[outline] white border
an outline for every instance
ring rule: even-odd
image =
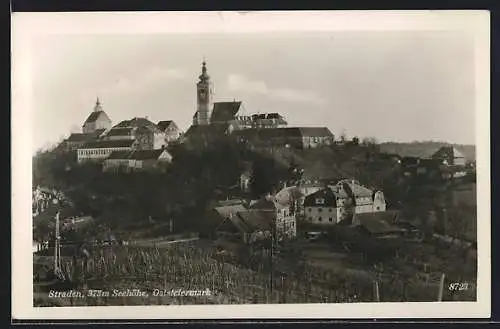
[[[13,170],[12,209],[12,314],[15,319],[197,319],[300,318],[306,319],[319,318],[481,318],[490,316],[490,151],[489,138],[490,52],[489,11],[349,11],[303,12],[194,12],[46,13],[14,13],[12,17],[12,60],[13,64],[12,121],[12,166]],[[251,33],[305,31],[328,31],[333,30],[351,30],[364,31],[387,30],[462,30],[471,34],[475,41],[476,130],[478,219],[478,302],[389,303],[268,305],[166,306],[73,307],[37,308],[32,307],[31,204],[31,148],[32,121],[30,54],[29,50],[31,38],[38,35],[55,34],[125,34],[178,33]]]

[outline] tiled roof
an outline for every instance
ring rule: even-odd
[[[107,159],[122,159],[141,160],[145,160],[158,159],[163,152],[167,152],[164,150],[161,149],[157,150],[148,150],[126,151],[116,151],[112,153],[111,154]]]
[[[237,102],[218,102],[214,103],[213,111],[211,118],[211,122],[225,122],[233,120],[241,105],[241,102]]]
[[[245,223],[248,230],[247,232],[253,232],[259,230],[263,231],[270,230],[275,219],[275,215],[273,213],[257,210],[250,210],[242,212],[238,212],[238,217]]]
[[[300,129],[302,137],[333,137],[333,133],[326,127],[301,127],[297,128]]]
[[[171,120],[167,120],[163,121],[159,121],[157,124],[157,126],[160,130],[165,131],[165,129],[166,129],[174,122]]]
[[[356,197],[370,197],[372,196],[374,192],[368,188],[361,185],[355,184],[349,184],[353,193]]]
[[[85,124],[88,123],[92,123],[96,121],[101,115],[106,115],[104,111],[93,111],[88,117],[85,122]]]
[[[277,138],[291,138],[314,137],[333,137],[333,135],[329,129],[325,127],[288,127],[284,128],[252,128],[234,132],[235,135],[245,138],[256,138],[262,140]]]
[[[133,133],[133,129],[135,128],[115,128],[117,127],[113,128],[105,135],[108,136],[131,136]]]
[[[80,148],[82,149],[103,148],[108,148],[127,147],[131,147],[134,142],[133,140],[99,140],[101,141],[96,141],[87,143]]]
[[[228,205],[216,207],[214,209],[218,214],[225,218],[229,218],[235,216],[239,212],[243,212],[247,210],[248,209],[241,204],[231,204],[233,205]]]
[[[157,125],[145,118],[141,118],[135,117],[135,118],[128,120],[121,121],[121,122],[117,124],[114,128],[138,127],[145,127],[158,129]]]
[[[265,199],[260,199],[262,200],[259,200],[253,204],[252,204],[250,208],[252,209],[269,210],[276,210],[276,205],[273,201]]]
[[[90,141],[96,138],[96,134],[72,133],[67,139],[66,141],[71,142],[81,142]]]
[[[397,212],[388,211],[390,212],[377,212],[371,213],[355,214],[355,221],[356,221],[369,232],[373,234],[388,233],[395,233],[404,231],[405,230],[390,224],[394,219],[397,216]]]
[[[332,207],[336,207],[337,204],[336,199],[337,201],[337,196],[335,192],[330,188],[325,188],[309,195],[305,197],[304,202],[304,206],[311,206]],[[322,202],[318,202],[318,198],[322,200]]]
[[[465,158],[465,156],[453,146],[446,146],[442,147],[431,156],[434,158],[453,158],[451,159],[460,158]]]
[[[225,134],[227,130],[227,125],[223,124],[213,124],[211,125],[193,125],[189,127],[185,134],[186,137],[196,136],[199,137],[219,137],[225,135]]]

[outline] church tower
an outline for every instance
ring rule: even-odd
[[[207,125],[210,123],[210,119],[212,102],[212,90],[209,76],[207,73],[206,63],[207,62],[203,61],[202,66],[202,72],[199,78],[197,85],[197,111],[193,119],[193,125]]]

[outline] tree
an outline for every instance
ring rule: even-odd
[[[364,137],[362,141],[362,144],[365,145],[373,145],[377,144],[377,141],[375,137]]]
[[[355,145],[359,145],[359,138],[356,136],[352,138],[352,144]]]

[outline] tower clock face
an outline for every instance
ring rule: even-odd
[[[206,90],[202,89],[201,88],[199,94],[201,99],[206,99]]]

